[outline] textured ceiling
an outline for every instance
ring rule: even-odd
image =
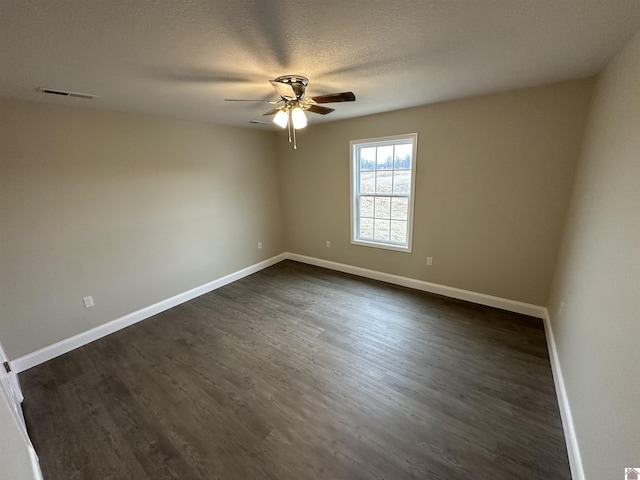
[[[357,95],[356,103],[331,104],[337,111],[325,117],[310,114],[310,123],[353,117],[456,98],[586,76],[598,72],[640,26],[640,0],[630,0],[270,0],[3,0],[0,4],[0,96],[47,102],[150,113],[250,127],[249,120],[261,120],[269,105],[224,102],[224,98],[276,99],[268,80],[285,73],[309,76],[308,94],[313,95],[351,90]],[[37,92],[37,86],[95,94],[98,98],[90,100],[46,96]]]

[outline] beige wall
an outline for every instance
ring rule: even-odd
[[[546,305],[579,150],[593,81],[586,79],[466,99],[349,120],[310,126],[299,134],[298,150],[292,150],[281,136],[279,140],[287,248],[292,252],[539,305]],[[419,132],[413,253],[409,254],[350,244],[349,182],[349,140]],[[426,267],[426,256],[434,257],[433,267]],[[331,240],[331,249],[325,247],[325,240]]]
[[[0,105],[1,178],[0,219],[2,231],[0,293],[3,307],[0,331],[11,359],[28,353],[287,250],[298,253],[545,306],[593,80],[587,79],[473,98],[309,127],[300,133],[298,151],[293,151],[282,134],[164,119],[157,117],[4,100]],[[419,132],[414,251],[410,254],[350,245],[348,140],[412,132]],[[85,310],[80,299],[93,294],[97,306]],[[426,256],[434,256],[434,266],[426,268]],[[262,241],[265,249],[257,251],[256,241]],[[332,241],[332,249],[325,249],[325,240]]]
[[[640,466],[640,105],[640,32],[635,37],[600,76],[595,90],[575,185],[549,307],[556,342],[587,480],[622,478],[624,467]]]
[[[284,251],[278,188],[275,137],[273,133],[172,120],[143,115],[112,113],[90,109],[53,106],[4,100],[0,102],[0,305],[0,335],[10,358],[21,356],[245,267]],[[93,295],[96,306],[85,310],[81,297]],[[262,241],[265,248],[257,250],[257,242]]]

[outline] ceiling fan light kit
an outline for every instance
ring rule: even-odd
[[[288,123],[288,114],[283,110],[279,110],[274,117],[273,122],[282,128],[286,127]]]
[[[298,106],[291,109],[291,114],[292,124],[295,129],[299,129],[303,128],[307,126],[307,119],[305,114],[303,110]]]
[[[263,116],[274,115],[273,122],[282,128],[288,128],[289,142],[293,144],[293,148],[297,149],[295,130],[306,127],[307,121],[305,110],[314,113],[324,115],[331,113],[334,109],[317,105],[324,103],[346,102],[355,101],[355,95],[351,92],[335,93],[305,98],[306,88],[308,84],[308,79],[300,75],[285,75],[269,81],[281,99],[276,102],[267,102],[275,105],[283,103],[283,105],[264,114]],[[265,102],[261,100],[226,99],[226,101],[252,101]]]

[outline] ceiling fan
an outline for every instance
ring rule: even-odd
[[[308,82],[306,77],[298,75],[284,75],[269,81],[281,99],[274,101],[236,99],[224,99],[228,101],[256,101],[279,106],[265,113],[264,116],[274,115],[273,122],[282,128],[288,128],[289,142],[293,144],[294,149],[297,148],[295,136],[295,130],[303,128],[307,125],[306,111],[323,115],[331,113],[335,110],[318,104],[355,101],[355,96],[353,92],[335,93],[306,98],[305,93]]]

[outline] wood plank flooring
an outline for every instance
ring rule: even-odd
[[[25,416],[46,480],[271,479],[447,479],[571,479],[542,323],[536,319],[335,272],[290,261],[286,261],[20,374],[25,397]]]

